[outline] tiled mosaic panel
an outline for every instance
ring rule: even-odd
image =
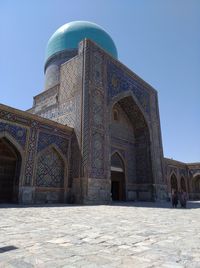
[[[77,139],[75,134],[73,134],[71,141],[71,154],[70,163],[69,172],[68,187],[72,187],[73,182],[73,178],[77,178],[81,176],[82,176],[81,169],[81,154]]]
[[[104,77],[104,69],[103,58],[102,54],[98,52],[98,50],[93,49],[91,54],[88,55],[88,62],[90,63],[88,67],[89,72],[88,73],[89,84],[86,92],[84,93],[88,95],[89,105],[89,129],[90,133],[89,135],[91,138],[90,142],[91,146],[91,169],[89,175],[93,178],[105,178],[106,156],[105,148],[106,144],[106,138],[107,132],[106,134],[105,111],[105,91],[103,87]]]
[[[54,148],[48,148],[48,149],[44,151],[40,157],[38,158],[36,174],[36,185],[40,187],[50,187],[63,188],[64,184],[64,162]]]
[[[89,169],[90,155],[90,138],[89,140],[90,134],[90,114],[91,116],[90,109],[90,101],[88,92],[89,90],[89,86],[90,80],[89,82],[90,70],[90,56],[89,51],[90,50],[86,49],[85,61],[84,65],[85,65],[84,75],[83,84],[83,111],[82,109],[83,117],[83,153],[82,164],[84,169],[87,170]]]
[[[27,132],[28,131],[24,128],[19,126],[13,125],[8,123],[0,122],[0,132],[4,132],[5,131],[9,133],[13,138],[17,140],[20,145],[24,148],[25,148]]]
[[[144,183],[153,182],[152,172],[151,157],[150,147],[149,132],[147,128],[146,129],[142,129],[138,130],[137,131],[135,135],[136,139],[135,143],[136,161],[136,174],[138,183],[142,182]]]
[[[104,153],[103,155],[104,149],[104,141],[103,143],[104,137],[100,133],[96,132],[97,133],[93,133],[92,138],[93,145],[92,150],[92,156],[91,154],[92,162],[92,166],[91,177],[95,177],[94,178],[103,176],[104,172]]]
[[[119,148],[123,148],[126,152],[126,159],[127,177],[129,182],[134,182],[141,183],[152,182],[152,170],[151,165],[150,144],[150,140],[148,128],[145,121],[143,116],[138,107],[133,100],[132,97],[125,97],[118,102],[114,107],[114,109],[117,109],[119,113],[119,122],[113,121],[111,125],[111,140],[113,147]]]
[[[30,113],[39,115],[39,116],[56,121],[56,119],[58,116],[58,92],[59,86],[57,85],[45,91],[34,97],[34,103],[32,108],[28,110]]]
[[[63,65],[60,70],[60,78],[59,111],[58,122],[62,123],[74,128],[79,142],[80,139],[81,123],[81,118],[82,110],[81,112],[82,104],[81,106],[82,86],[82,57],[76,57],[71,60]]]
[[[26,162],[25,167],[25,185],[30,185],[33,177],[34,167],[36,151],[37,138],[38,134],[39,124],[37,121],[32,121],[31,124],[30,133],[28,141],[28,146]]]
[[[182,176],[186,177],[187,175],[187,170],[185,169],[179,169],[179,173],[181,177]]]
[[[111,151],[111,153],[115,152],[115,151],[119,153],[123,158],[125,162],[124,165],[125,165],[125,169],[128,182],[132,183],[136,181],[136,175],[135,156],[135,152],[134,141],[135,143],[134,131],[132,123],[125,112],[119,104],[120,103],[118,103],[114,105],[113,110],[113,114],[115,110],[116,111],[118,112],[118,119],[116,122],[113,118],[112,120],[111,127],[110,126],[111,142],[112,146]]]
[[[39,152],[44,149],[50,145],[54,144],[61,150],[63,154],[67,157],[68,151],[68,140],[60,136],[54,135],[48,133],[42,132],[39,133],[38,143],[37,152]]]
[[[150,110],[150,98],[149,94],[145,89],[137,80],[133,78],[124,70],[123,70],[111,62],[108,62],[107,67],[107,73],[108,93],[108,104],[112,99],[113,97],[118,95],[119,93],[128,91],[132,91],[133,93],[137,98],[146,113],[149,114]]]
[[[16,123],[24,125],[29,125],[31,124],[31,120],[29,118],[25,118],[24,116],[19,115],[12,112],[7,111],[3,109],[0,109],[0,118],[10,122],[12,123]]]
[[[132,123],[134,129],[135,141],[135,152],[136,170],[136,174],[138,182],[138,183],[142,182],[144,183],[148,182],[152,182],[153,178],[151,161],[150,146],[150,136],[148,126],[146,122],[142,113],[137,105],[133,100],[132,97],[126,97],[119,101],[120,105],[130,119]]]

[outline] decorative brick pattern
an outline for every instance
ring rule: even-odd
[[[54,148],[49,148],[43,152],[38,159],[37,163],[36,178],[36,185],[40,187],[48,187],[63,188],[64,184],[64,162]]]
[[[28,142],[27,156],[26,160],[25,169],[25,185],[27,186],[31,185],[31,184],[33,177],[34,168],[36,152],[37,139],[38,129],[39,125],[37,121],[33,121],[31,125],[30,134]]]
[[[0,133],[5,131],[9,133],[12,137],[16,139],[18,143],[22,146],[23,149],[25,149],[26,140],[27,136],[27,130],[24,128],[20,126],[14,125],[8,123],[0,122]]]
[[[41,132],[40,131],[38,141],[37,152],[41,152],[39,151],[43,150],[50,145],[54,144],[61,150],[63,154],[67,157],[68,149],[68,145],[69,143],[67,139],[60,136],[54,135],[49,133]]]
[[[80,137],[81,119],[81,109],[82,103],[81,105],[82,85],[82,57],[76,57],[62,65],[60,72],[61,72],[60,77],[59,107],[59,111],[58,122],[62,123],[74,128],[79,141]]]
[[[88,175],[91,178],[98,178],[100,179],[105,178],[106,168],[105,170],[106,153],[105,149],[107,132],[105,118],[105,91],[103,87],[104,81],[104,75],[103,58],[101,53],[97,49],[85,50],[85,56],[86,60],[85,65],[85,69],[84,100],[84,117],[83,148],[83,165],[87,165]]]
[[[95,133],[93,133],[92,140],[92,145],[93,145],[91,154],[92,162],[92,169],[90,175],[92,178],[96,178],[98,177],[102,178],[102,177],[104,174],[104,153],[103,155],[104,149],[104,139],[103,135],[97,132]]]
[[[107,66],[107,81],[108,89],[107,87],[108,93],[108,104],[112,99],[112,98],[116,96],[120,93],[128,91],[132,91],[140,103],[146,113],[149,114],[150,110],[150,98],[149,94],[141,84],[135,79],[129,75],[126,71],[121,68],[119,68],[114,64],[110,61],[108,61]]]

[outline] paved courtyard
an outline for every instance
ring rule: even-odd
[[[200,202],[191,202],[186,209],[171,209],[169,203],[162,204],[144,203],[119,203],[108,206],[55,206],[51,205],[41,207],[37,206],[33,207],[12,206],[0,205],[0,267],[4,267],[8,268],[13,267],[23,268],[36,267],[89,267],[93,268],[98,267],[106,267],[110,268],[115,267],[134,267],[138,268],[143,267],[171,267],[175,268],[182,267],[200,267]]]

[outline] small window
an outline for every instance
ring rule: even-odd
[[[117,110],[114,110],[113,113],[113,117],[114,121],[119,121],[119,114]]]

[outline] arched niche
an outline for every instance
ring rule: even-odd
[[[193,193],[199,194],[200,196],[200,174],[198,174],[194,176],[192,180],[192,183]]]
[[[46,148],[39,153],[37,157],[36,177],[36,181],[35,183],[37,187],[61,188],[64,188],[65,184],[66,184],[65,179],[67,175],[66,166],[66,160],[62,153],[60,151],[56,146],[53,145]]]
[[[11,139],[9,135],[0,135],[0,202],[3,203],[14,203],[18,202],[19,188],[21,171],[22,163],[22,156],[20,152],[21,150],[20,146],[14,142],[12,137]]]
[[[135,155],[130,156],[132,163],[127,163],[127,169],[134,164],[135,168],[135,175],[131,175],[132,177],[136,177],[136,184],[150,185],[149,186],[153,184],[152,160],[151,157],[151,144],[150,131],[149,126],[146,119],[146,115],[142,112],[141,108],[138,103],[132,95],[133,94],[129,94],[125,96],[121,95],[115,98],[112,104],[111,112],[112,116],[111,125],[111,144],[112,142],[113,132],[115,136],[115,144],[116,142],[116,137],[120,142],[120,146],[128,142],[135,148],[131,152]],[[113,121],[113,115],[117,109],[119,122]],[[125,116],[122,123],[123,113]],[[120,125],[117,128],[117,122]]]
[[[178,184],[176,175],[173,173],[170,178],[171,191],[178,191]]]

